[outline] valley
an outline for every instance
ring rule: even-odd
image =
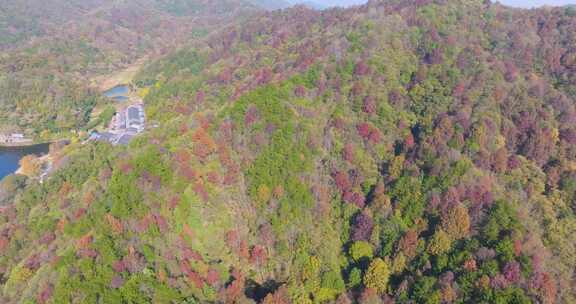
[[[0,133],[7,134],[18,133],[37,142],[49,141],[54,138],[66,137],[86,127],[89,122],[92,110],[96,107],[102,107],[106,102],[98,93],[114,82],[124,82],[134,74],[144,61],[159,57],[182,45],[191,38],[208,34],[220,25],[224,25],[237,16],[250,14],[259,11],[258,7],[241,0],[229,0],[222,6],[205,3],[201,5],[150,0],[140,0],[127,2],[107,0],[85,2],[52,0],[48,6],[48,13],[44,14],[37,8],[43,6],[39,0],[25,0],[14,3],[0,3],[0,12],[11,12],[14,16],[0,14],[0,20],[36,20],[29,23],[15,23],[7,35],[14,43],[0,44],[0,70],[6,75],[0,79]]]

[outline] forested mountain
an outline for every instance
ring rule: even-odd
[[[145,98],[147,117],[159,124],[124,148],[101,143],[73,144],[53,150],[55,172],[43,183],[10,176],[0,187],[12,189],[0,214],[0,276],[2,303],[500,303],[574,303],[576,299],[576,103],[576,12],[575,8],[514,9],[478,0],[386,0],[348,9],[316,11],[301,7],[262,13],[224,27],[146,66],[135,79],[135,84],[149,92]]]
[[[95,76],[108,74],[122,69],[146,56],[152,58],[168,52],[185,42],[206,35],[215,28],[258,11],[259,7],[247,1],[239,0],[206,1],[200,0],[137,0],[127,1],[105,0],[83,1],[51,0],[45,1],[25,0],[21,1],[2,1],[0,7],[0,58],[0,130],[19,130],[37,136],[41,133],[57,133],[81,128],[88,122],[91,111],[99,99],[100,92],[90,87],[90,80]]]

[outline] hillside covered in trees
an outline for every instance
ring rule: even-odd
[[[260,6],[249,1],[239,0],[213,1],[189,0],[184,1],[146,0],[117,1],[113,0],[50,0],[46,1],[32,0],[2,1],[0,5],[0,90],[0,131],[22,131],[36,137],[81,129],[87,124],[95,105],[106,103],[100,97],[101,92],[92,83],[94,77],[117,72],[144,58],[154,58],[167,53],[186,42],[206,35],[214,29],[261,10]]]
[[[0,215],[0,303],[390,303],[575,303],[576,295],[576,8],[514,9],[480,0],[383,0],[352,8],[316,11],[301,7],[261,13],[221,28],[148,65],[137,74],[134,84],[150,92],[145,97],[147,116],[159,124],[124,148],[98,143],[53,148],[55,172],[43,183],[16,175],[6,178],[0,185],[12,195],[3,195]]]

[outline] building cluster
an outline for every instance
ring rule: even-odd
[[[32,139],[26,138],[24,134],[18,133],[14,133],[10,134],[0,134],[0,143],[5,144],[24,144],[32,142]]]
[[[145,127],[145,117],[143,103],[138,103],[129,106],[123,110],[116,113],[111,122],[109,130],[103,133],[93,132],[90,137],[93,140],[103,141],[108,142],[114,145],[124,145],[129,143],[133,137],[144,131]]]

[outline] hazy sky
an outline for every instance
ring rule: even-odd
[[[344,6],[357,4],[361,4],[367,2],[366,0],[314,0],[316,1],[312,1],[323,5],[330,6]]]
[[[500,0],[500,3],[512,6],[525,7],[535,7],[544,5],[559,6],[571,4],[576,4],[576,0]]]
[[[576,0],[499,0],[500,3],[512,6],[523,7],[534,7],[538,6],[547,5],[557,6],[571,4],[576,4]],[[357,4],[361,4],[367,2],[366,0],[313,0],[313,2],[329,6],[343,6]]]

